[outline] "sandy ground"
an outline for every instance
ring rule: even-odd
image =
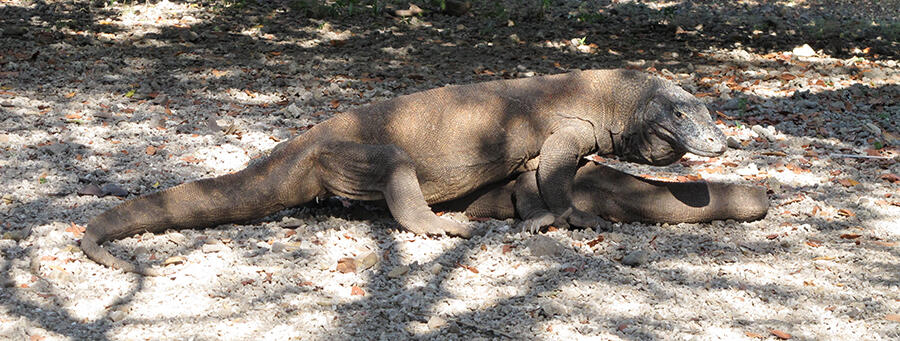
[[[361,339],[772,339],[875,340],[900,339],[900,167],[898,161],[900,98],[896,17],[900,8],[896,1],[837,1],[821,7],[818,1],[744,2],[724,5],[713,2],[555,2],[544,10],[532,3],[479,3],[465,16],[388,17],[335,4],[323,19],[304,19],[308,9],[273,3],[243,8],[183,3],[96,6],[83,2],[0,1],[0,340],[101,339],[130,340]],[[407,93],[452,84],[613,67],[636,68],[672,79],[708,103],[734,148],[718,159],[689,156],[674,166],[659,168],[614,164],[633,173],[671,179],[687,176],[768,187],[772,206],[766,218],[756,222],[717,221],[707,224],[614,224],[613,231],[557,230],[536,234],[519,232],[514,221],[470,221],[482,234],[471,239],[421,237],[402,231],[384,210],[337,198],[292,209],[249,224],[135,236],[106,245],[119,256],[166,269],[166,277],[146,277],[114,271],[87,260],[77,245],[84,225],[94,216],[124,201],[124,197],[77,194],[128,192],[127,198],[189,181],[236,171],[284,140],[342,110]],[[624,265],[623,257],[643,255],[636,266]]]

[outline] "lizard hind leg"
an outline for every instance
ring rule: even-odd
[[[437,216],[430,209],[423,194],[416,175],[414,161],[401,149],[392,145],[371,145],[342,141],[323,142],[317,154],[317,163],[321,167],[319,177],[329,192],[353,199],[364,200],[373,200],[384,199],[393,217],[406,229],[417,234],[439,235],[446,234],[464,237],[471,237],[471,230],[467,225]]]

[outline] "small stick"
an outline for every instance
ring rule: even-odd
[[[877,156],[865,155],[845,154],[834,153],[830,155],[833,157],[844,158],[853,158],[874,159],[878,159],[889,160],[894,159],[894,157],[888,156]]]

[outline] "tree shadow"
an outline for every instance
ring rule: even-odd
[[[113,24],[103,24],[101,18],[118,16],[115,8],[82,10],[82,3],[51,3],[40,1],[32,8],[5,6],[0,9],[0,24],[7,44],[21,43],[24,48],[2,55],[0,66],[26,65],[13,70],[25,79],[23,95],[40,97],[55,110],[52,118],[34,118],[0,107],[5,120],[18,122],[16,133],[56,127],[66,114],[78,110],[96,119],[83,123],[100,129],[105,123],[135,122],[146,125],[153,117],[140,111],[172,109],[175,113],[158,112],[170,121],[166,133],[188,126],[181,136],[202,132],[205,122],[177,112],[197,109],[224,116],[234,113],[237,117],[265,123],[247,130],[294,125],[299,119],[282,116],[283,101],[300,103],[311,112],[324,112],[320,117],[305,117],[313,124],[334,112],[386,96],[368,89],[372,82],[399,94],[442,85],[559,72],[566,69],[628,66],[631,61],[645,60],[640,66],[689,70],[689,65],[718,62],[698,56],[697,51],[742,46],[761,54],[788,51],[804,42],[840,58],[853,56],[853,48],[872,48],[866,58],[875,61],[897,59],[896,36],[886,35],[897,23],[876,27],[861,22],[849,28],[851,38],[842,38],[843,30],[832,27],[846,20],[825,16],[818,25],[784,22],[783,18],[808,17],[815,23],[817,12],[800,7],[681,3],[660,9],[641,4],[614,5],[599,1],[597,10],[569,17],[565,28],[548,32],[546,22],[519,20],[514,27],[498,24],[504,16],[451,18],[438,15],[425,17],[431,27],[397,19],[360,17],[327,18],[337,29],[311,29],[323,22],[297,17],[295,11],[276,12],[258,33],[244,34],[253,22],[237,20],[244,15],[269,13],[269,8],[217,14],[189,28],[168,26],[126,44],[78,31],[117,34],[125,31]],[[426,321],[440,301],[457,295],[445,285],[452,271],[443,271],[428,280],[431,296],[409,305],[395,299],[419,290],[386,276],[391,265],[404,264],[396,253],[372,269],[368,295],[358,301],[338,305],[337,312],[346,319],[376,316],[386,322],[322,332],[322,336],[367,335],[372,332],[431,338],[477,335],[488,337],[531,338],[530,328],[554,318],[541,309],[542,293],[553,293],[574,281],[622,286],[641,285],[636,275],[656,281],[674,281],[690,289],[706,287],[705,274],[671,273],[650,263],[646,269],[628,269],[606,255],[589,255],[568,249],[557,266],[526,276],[527,290],[484,307],[447,317],[451,323],[422,334],[410,334],[406,328],[410,323]],[[855,84],[852,88],[775,98],[747,97],[748,107],[722,110],[745,124],[774,124],[780,131],[793,125],[808,127],[806,137],[843,136],[836,120],[855,110],[838,107],[817,123],[813,107],[789,113],[766,113],[761,110],[768,101],[832,102],[852,97],[891,98],[899,91],[896,85],[875,88]],[[108,321],[110,310],[93,322],[80,321],[62,308],[42,306],[22,296],[21,288],[3,287],[0,296],[7,310],[62,336],[106,339],[115,325]],[[858,203],[834,183],[820,187],[792,189],[789,193],[818,191],[826,193],[816,199],[854,210],[855,218],[800,213],[787,219],[790,224],[815,226],[811,236],[853,249],[856,241],[840,238],[847,228],[881,216],[879,212]],[[44,158],[57,143],[34,147],[28,158],[44,166],[23,166],[24,174],[2,177],[2,188],[12,188],[19,179],[38,179],[42,168],[62,169],[88,179],[112,177],[133,183],[132,188],[152,188],[153,171],[139,167],[133,175],[100,174],[68,158]],[[176,174],[161,183],[164,188],[211,171],[208,167],[143,154],[146,144],[122,146],[128,156],[110,156],[117,164],[156,164]],[[718,250],[735,255],[747,250],[778,255],[792,251],[771,240],[734,245],[651,225],[638,224],[631,226],[696,242],[696,253]],[[46,222],[16,217],[34,211],[54,211],[54,221],[84,220],[84,210],[100,213],[100,207],[73,212],[59,211],[57,200],[39,199],[22,203],[12,210],[4,230],[26,229]],[[721,280],[713,284],[789,301],[812,289],[801,285],[752,283],[748,281]],[[665,339],[673,324],[595,311],[612,325],[641,324],[647,327],[617,335],[634,339]],[[886,288],[899,282],[897,264],[858,259],[862,266],[872,266],[885,275],[851,274],[871,286]],[[451,270],[480,248],[478,239],[463,242],[427,264],[419,264],[420,271],[438,263]],[[133,113],[65,98],[70,91],[123,95],[134,87],[137,93],[127,100],[108,99],[109,104],[125,104]],[[52,74],[66,67],[83,68],[83,76],[101,79],[102,88],[82,88],[73,80],[57,80]],[[265,100],[206,97],[205,90],[268,93],[284,92]],[[114,51],[118,57],[103,59],[103,51],[85,55],[73,54],[65,47],[49,49],[60,42],[75,46],[99,45]],[[13,260],[24,261],[30,252],[17,246],[3,251],[5,258],[0,282],[8,282]],[[84,144],[65,142],[63,156],[110,153]],[[599,53],[582,53],[572,44],[558,43],[585,36]],[[282,302],[282,295],[298,288],[287,284],[254,302]],[[855,248],[897,256],[898,250],[863,241]],[[305,68],[320,68],[335,78],[302,80]],[[886,131],[898,132],[896,115],[875,118]],[[803,322],[772,320],[737,321],[735,327]],[[143,278],[118,301],[126,303],[146,288]],[[336,84],[326,93],[312,94],[304,85],[309,83]],[[601,273],[568,272],[571,263],[605,269]],[[872,103],[862,111],[889,113],[890,102]],[[831,151],[866,147],[864,139],[836,145]],[[51,26],[14,22],[15,18],[38,16]],[[895,172],[896,165],[877,161],[854,161]],[[341,91],[348,89],[366,92],[370,98],[347,98]],[[727,11],[742,21],[705,20]],[[312,37],[321,40],[315,45],[283,44],[278,41],[299,41]],[[190,252],[200,245],[191,244],[176,248],[176,255]],[[56,70],[30,67],[32,60],[55,66]],[[655,298],[674,299],[667,293],[647,288]],[[822,299],[838,305],[847,298],[832,295]],[[334,33],[343,29],[368,33],[348,36]],[[59,92],[45,97],[49,85],[61,86]],[[428,67],[436,78],[421,76],[420,67]],[[166,96],[169,101],[154,103],[153,92]],[[147,62],[143,70],[129,66],[140,59]],[[750,148],[765,149],[770,145],[756,141]],[[388,315],[399,304],[404,316]],[[331,106],[331,98],[343,101],[338,109]],[[878,183],[879,179],[861,179],[863,185]],[[774,62],[750,67],[767,68],[778,64]],[[345,59],[364,66],[347,66]],[[165,320],[138,321],[148,325]],[[218,144],[229,137],[216,135]],[[769,214],[782,214],[780,206]],[[247,107],[264,109],[240,112]],[[674,323],[687,325],[689,318]],[[63,185],[49,192],[66,190]],[[132,87],[132,82],[150,85]],[[774,200],[788,201],[776,194]],[[472,99],[460,96],[461,103]],[[25,33],[15,31],[25,25]]]

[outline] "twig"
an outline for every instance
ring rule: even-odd
[[[873,159],[893,160],[896,157],[890,156],[878,156],[864,155],[848,154],[832,153],[831,155],[832,157],[845,158],[852,158]]]

